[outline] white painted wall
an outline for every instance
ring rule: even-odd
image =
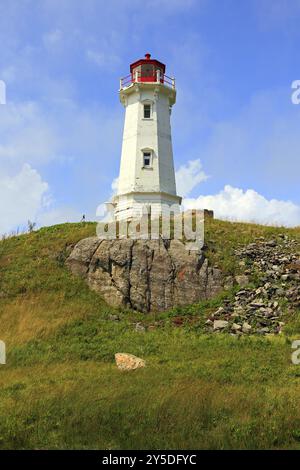
[[[162,84],[152,83],[136,83],[120,91],[120,98],[125,108],[125,117],[118,190],[115,200],[116,208],[115,214],[118,219],[130,216],[130,211],[139,203],[150,202],[157,204],[168,203],[173,205],[176,201],[179,205],[181,200],[176,194],[176,188],[172,146],[170,118],[170,107],[175,103],[176,91]],[[143,168],[143,153],[146,149],[152,151],[152,168]],[[152,113],[150,120],[143,117],[144,103],[151,103]],[[142,192],[146,194],[141,198]]]

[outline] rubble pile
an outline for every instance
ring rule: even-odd
[[[237,282],[245,287],[236,292],[234,300],[225,300],[222,306],[210,316],[206,323],[207,330],[215,332],[226,331],[238,335],[254,333],[263,335],[280,333],[284,325],[283,316],[287,311],[294,311],[300,308],[300,257],[297,242],[285,235],[281,235],[278,240],[270,240],[266,241],[263,237],[245,247],[240,248],[235,251],[235,255],[240,259],[239,263],[245,274],[236,277]],[[252,283],[256,286],[251,288]]]

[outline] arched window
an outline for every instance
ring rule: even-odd
[[[151,167],[151,162],[152,156],[150,151],[144,151],[143,154],[144,160],[143,164],[144,162],[144,167],[147,168]]]
[[[145,104],[144,105],[144,119],[150,119],[151,117],[151,104],[147,103]]]
[[[142,115],[143,119],[152,119],[153,117],[153,105],[154,103],[150,100],[143,100],[142,103]]]
[[[142,168],[148,169],[153,167],[153,153],[152,149],[148,148],[144,148],[146,149],[142,149]]]

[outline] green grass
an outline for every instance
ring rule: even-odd
[[[291,313],[284,335],[269,338],[251,337],[236,338],[226,334],[209,335],[204,333],[203,325],[208,313],[220,305],[223,297],[234,293],[227,292],[212,300],[158,314],[143,315],[139,313],[110,307],[95,293],[90,291],[83,280],[74,277],[64,268],[64,261],[72,246],[83,237],[95,235],[95,224],[64,224],[2,241],[0,245],[0,338],[7,343],[8,362],[6,366],[0,366],[0,449],[92,448],[119,449],[235,449],[300,448],[300,413],[299,409],[300,367],[291,363],[291,341],[300,331],[299,312]],[[208,220],[206,226],[207,255],[212,263],[218,265],[229,275],[240,271],[232,252],[238,244],[246,244],[261,236],[273,238],[284,232],[300,241],[300,229],[290,230]],[[128,352],[143,357],[148,367],[131,373],[120,373],[113,362],[115,352]],[[158,325],[156,329],[142,333],[135,331],[134,323],[141,320],[145,325]],[[179,316],[184,320],[181,327],[176,327],[173,319]],[[109,320],[111,313],[119,315],[120,321]]]

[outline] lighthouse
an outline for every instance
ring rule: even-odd
[[[115,220],[129,220],[140,215],[141,208],[146,209],[152,216],[163,214],[166,208],[175,214],[180,212],[181,197],[177,196],[173,156],[170,118],[172,108],[176,100],[175,79],[165,75],[166,65],[152,58],[148,52],[143,59],[138,60],[130,65],[130,74],[120,80],[119,98],[125,109],[125,117],[120,168],[117,193],[112,202],[114,216]]]

